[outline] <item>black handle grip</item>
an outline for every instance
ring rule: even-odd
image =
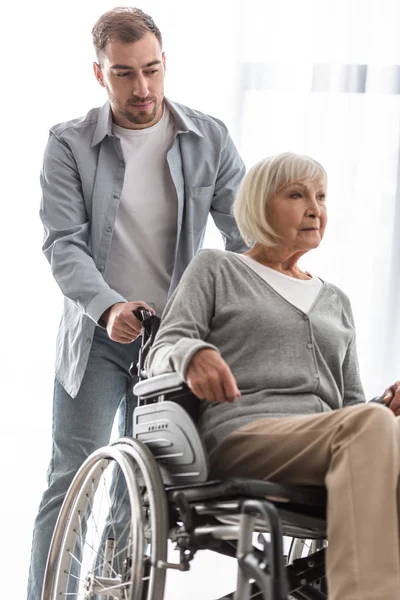
[[[139,320],[142,322],[146,319],[151,317],[152,315],[151,311],[141,306],[138,306],[133,312],[134,316]]]
[[[132,363],[129,370],[132,376],[138,376],[140,381],[145,375],[144,370],[144,365],[146,357],[154,340],[160,324],[160,318],[152,313],[151,311],[142,306],[138,306],[133,312],[134,316],[143,323],[142,338],[141,347],[139,351],[138,364]]]

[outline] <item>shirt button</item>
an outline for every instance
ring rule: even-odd
[[[112,227],[111,226],[107,226],[106,229],[107,232],[111,232],[112,231]]]
[[[100,272],[103,272],[104,270],[104,266],[100,266],[99,269]]]
[[[308,349],[312,349],[313,348],[313,344],[312,343],[308,343],[307,346]]]
[[[119,199],[119,195],[120,194],[116,193],[113,195],[114,199]]]
[[[124,167],[124,161],[120,160],[119,162],[119,166],[122,167]]]
[[[315,378],[319,379],[319,375],[320,374],[316,373],[314,375]]]
[[[90,344],[92,342],[91,338],[87,338],[86,341],[87,344]]]

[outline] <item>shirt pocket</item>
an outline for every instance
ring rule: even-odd
[[[187,186],[187,193],[186,195],[188,199],[195,199],[207,201],[209,200],[210,204],[213,196],[214,189],[214,185],[207,186]]]
[[[195,236],[203,231],[206,226],[211,207],[214,191],[214,185],[208,186],[187,186],[186,191],[186,213],[188,218],[190,230]]]

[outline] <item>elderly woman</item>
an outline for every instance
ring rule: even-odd
[[[359,375],[353,317],[348,297],[337,287],[300,268],[298,261],[307,252],[318,247],[323,237],[327,221],[326,192],[327,179],[324,168],[311,158],[288,153],[263,160],[254,166],[245,178],[235,204],[235,215],[243,237],[253,247],[244,255],[216,250],[203,250],[192,261],[165,310],[161,327],[147,361],[148,372],[153,375],[174,370],[182,376],[196,396],[204,400],[199,428],[210,457],[212,477],[241,476],[297,484],[326,485],[329,497],[327,573],[331,600],[400,600],[399,507],[397,493],[400,469],[400,420],[394,416],[400,411],[400,386],[398,382],[385,391],[381,401],[393,410],[377,403],[366,403]]]

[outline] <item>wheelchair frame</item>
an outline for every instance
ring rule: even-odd
[[[238,478],[231,478],[221,481],[210,481],[207,455],[195,424],[200,403],[175,372],[148,379],[142,367],[159,325],[159,319],[141,308],[137,313],[143,322],[144,330],[138,364],[131,367],[131,373],[140,379],[133,389],[139,403],[134,413],[134,437],[120,439],[90,456],[77,474],[64,501],[52,540],[45,577],[42,600],[53,600],[67,589],[61,572],[66,548],[71,555],[71,530],[77,535],[78,526],[72,527],[79,503],[90,483],[93,471],[101,460],[116,460],[123,471],[132,509],[129,540],[122,574],[105,569],[99,576],[91,566],[85,580],[85,598],[114,598],[118,600],[163,600],[167,569],[189,570],[191,561],[199,550],[209,550],[237,559],[238,567],[236,590],[217,600],[249,600],[253,598],[268,600],[323,600],[328,597],[325,576],[326,492],[324,488],[282,485],[272,482]],[[171,540],[179,551],[179,563],[167,562],[167,540]],[[283,535],[294,538],[289,556],[284,556]],[[314,540],[312,550],[304,556],[300,540]],[[258,532],[257,545],[252,540]],[[145,557],[146,543],[150,550]],[[102,554],[107,557],[107,546]]]

